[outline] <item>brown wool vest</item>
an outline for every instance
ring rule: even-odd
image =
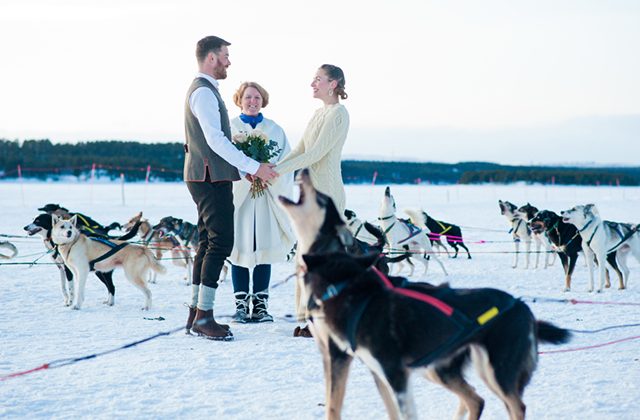
[[[188,91],[185,106],[185,159],[183,175],[185,181],[204,182],[208,172],[211,182],[224,181],[236,181],[240,179],[237,168],[230,164],[211,149],[208,144],[199,122],[190,109],[189,98],[196,89],[203,87],[211,89],[218,100],[222,131],[227,139],[231,139],[230,123],[226,107],[217,89],[207,80],[203,78],[195,78]]]

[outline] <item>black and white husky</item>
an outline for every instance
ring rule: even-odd
[[[534,268],[538,269],[541,250],[542,246],[546,251],[544,261],[544,269],[553,264],[555,260],[555,254],[551,243],[547,237],[543,234],[539,234],[532,230],[531,234],[536,246],[536,256]],[[531,228],[530,223],[531,219],[538,213],[539,209],[529,203],[527,203],[519,208],[516,212],[520,217],[526,221],[528,226]]]
[[[524,242],[525,246],[525,269],[529,269],[532,235],[527,223],[517,211],[518,207],[514,204],[507,201],[499,200],[499,207],[502,215],[506,217],[512,227],[509,231],[512,235],[515,248],[513,268],[517,269],[520,251],[520,242]]]
[[[589,291],[593,291],[594,280],[593,271],[593,260],[592,255],[594,255],[598,266],[600,280],[597,292],[601,292],[606,280],[606,263],[610,262],[618,273],[618,266],[622,273],[619,279],[619,289],[624,289],[628,287],[629,269],[626,260],[630,252],[640,263],[640,236],[638,224],[621,223],[602,220],[594,204],[585,205],[578,205],[572,208],[561,212],[564,221],[575,225],[582,237],[582,245],[587,261],[590,276]],[[615,257],[611,260],[611,253],[615,253]]]
[[[373,257],[354,257],[342,254],[310,254],[303,256],[308,271],[303,280],[310,295],[310,309],[315,337],[323,353],[325,377],[327,418],[340,418],[350,364],[354,356],[359,358],[371,372],[391,419],[416,419],[417,415],[409,382],[411,373],[418,372],[456,394],[460,400],[455,418],[462,418],[467,412],[470,419],[479,419],[485,402],[464,378],[463,371],[466,365],[473,364],[487,387],[502,400],[511,419],[524,419],[525,409],[522,395],[536,367],[538,343],[545,342],[558,344],[568,341],[570,332],[543,321],[537,321],[526,304],[506,293],[495,289],[453,289],[445,285],[437,287],[418,283],[407,283],[401,286],[372,267]]]
[[[455,253],[451,258],[457,258],[459,250],[458,247],[462,247],[467,253],[468,259],[472,259],[469,250],[463,242],[462,232],[460,227],[456,225],[431,218],[424,210],[417,211],[412,209],[406,209],[405,212],[409,215],[412,222],[423,229],[430,232],[436,236],[437,243],[441,243],[440,239],[444,237],[450,247],[454,249]]]
[[[432,258],[438,263],[445,275],[448,275],[445,266],[433,250],[430,239],[425,231],[418,227],[396,217],[396,204],[394,199],[390,192],[390,188],[386,187],[379,213],[380,215],[378,219],[387,239],[388,248],[391,253],[408,252],[416,256],[416,259],[424,265],[424,276],[428,270],[429,260]],[[409,275],[413,275],[413,266]]]

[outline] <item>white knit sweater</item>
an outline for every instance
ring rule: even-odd
[[[339,104],[325,106],[317,110],[308,124],[303,136],[297,145],[275,168],[278,173],[282,175],[304,168],[308,168],[313,185],[318,190],[330,196],[333,200],[341,216],[344,212],[346,199],[341,170],[341,155],[349,127],[349,115],[345,107]]]
[[[251,268],[259,264],[268,264],[286,261],[286,257],[292,248],[295,241],[295,237],[286,214],[277,201],[280,194],[291,198],[293,190],[293,174],[279,176],[267,189],[264,195],[254,198],[250,194],[250,183],[245,178],[233,183],[234,210],[234,246],[229,259],[235,265]],[[271,159],[271,163],[277,163],[291,150],[283,129],[272,120],[265,118],[255,128],[262,131],[272,140],[276,141],[281,150],[279,155]],[[242,132],[249,132],[253,130],[251,126],[242,122],[238,116],[230,121],[232,135]]]

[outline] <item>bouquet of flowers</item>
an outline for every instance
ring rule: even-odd
[[[259,130],[254,130],[248,133],[242,132],[234,135],[232,140],[235,146],[247,156],[261,163],[266,163],[273,157],[277,156],[281,150],[278,146],[277,142],[269,139],[265,133]],[[252,199],[264,195],[264,191],[266,187],[262,180],[257,178],[252,181],[250,192]]]

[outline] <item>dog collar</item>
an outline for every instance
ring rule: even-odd
[[[396,215],[392,214],[390,216],[384,217],[378,217],[378,220],[387,220],[392,218]]]
[[[585,230],[593,221],[593,219],[591,219],[587,224],[582,227],[584,228],[579,229],[579,232],[581,232]]]
[[[323,302],[327,301],[339,295],[352,281],[348,280],[342,282],[335,285],[332,284],[328,286],[325,292],[321,297],[320,300]]]

